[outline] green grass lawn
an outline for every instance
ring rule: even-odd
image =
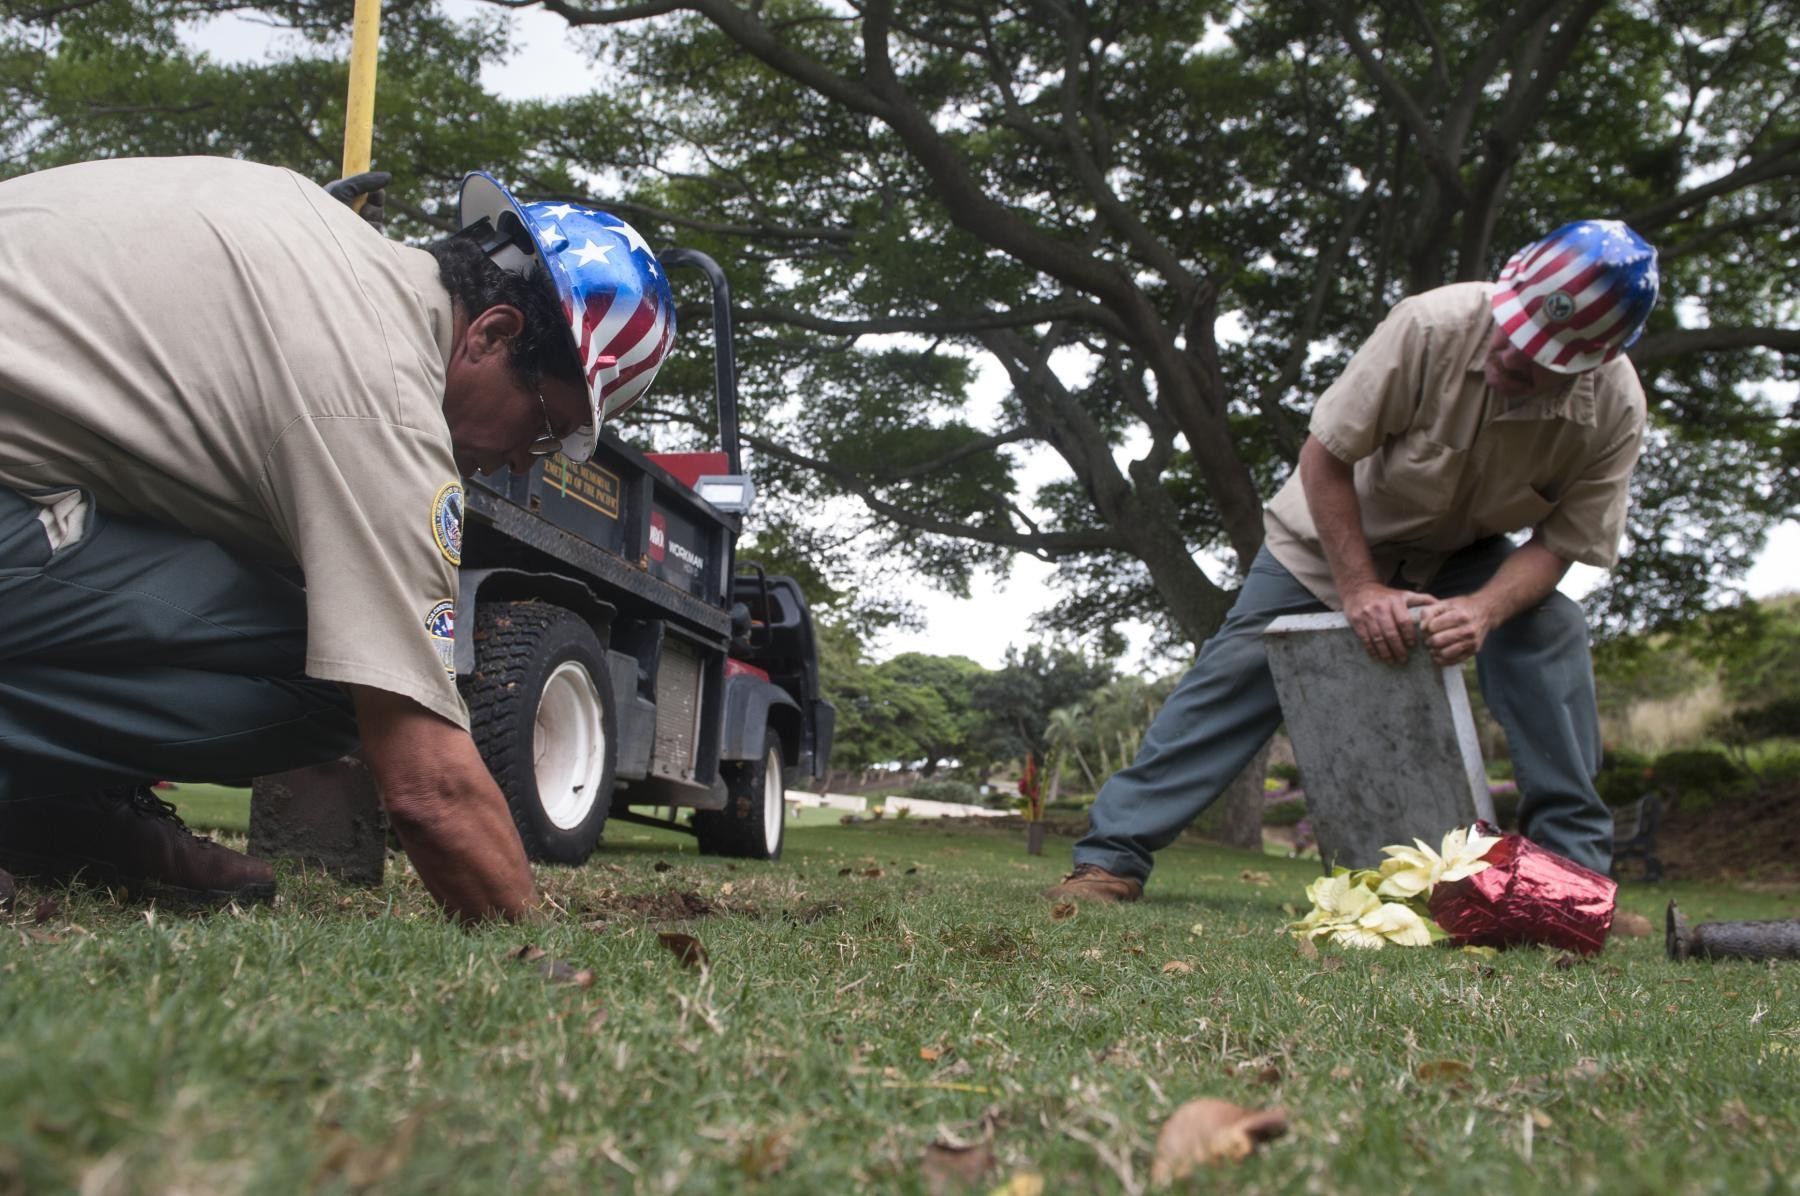
[[[548,924],[463,931],[443,922],[405,863],[391,857],[386,886],[364,890],[287,870],[277,907],[191,918],[26,888],[0,930],[0,1192],[263,1192],[928,1191],[927,1145],[988,1137],[994,1162],[971,1191],[987,1192],[1020,1174],[1044,1176],[1048,1193],[1134,1191],[1147,1183],[1156,1131],[1178,1104],[1200,1095],[1288,1110],[1291,1132],[1228,1173],[1203,1171],[1185,1190],[1258,1193],[1793,1192],[1800,1183],[1800,965],[1669,964],[1659,938],[1616,942],[1592,963],[1527,949],[1486,959],[1441,948],[1302,956],[1280,931],[1317,866],[1184,842],[1167,852],[1145,902],[1057,918],[1036,893],[1067,867],[1066,838],[1030,859],[1017,832],[909,820],[798,827],[776,866],[700,858],[674,833],[619,824],[586,868],[538,870],[560,913]],[[1675,886],[1625,889],[1625,905],[1656,920],[1673,892],[1692,918],[1800,916],[1794,893]],[[590,985],[554,979],[514,954],[528,944],[593,977]],[[711,957],[709,969],[684,968],[657,932],[693,934]]]

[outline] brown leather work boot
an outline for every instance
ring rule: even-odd
[[[62,883],[73,881],[120,890],[131,899],[156,901],[168,906],[203,907],[273,901],[277,884],[270,864],[227,849],[187,830],[172,805],[142,788],[106,790],[83,794],[0,801],[0,865],[22,878]]]
[[[1064,881],[1046,890],[1044,897],[1057,900],[1076,900],[1112,903],[1137,901],[1142,896],[1143,884],[1139,880],[1115,875],[1096,865],[1080,863]]]

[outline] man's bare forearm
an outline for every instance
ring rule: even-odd
[[[535,888],[524,852],[504,799],[468,734],[409,699],[377,689],[352,686],[365,758],[374,774],[388,817],[427,889],[454,917],[466,922],[498,917],[516,920],[529,914],[537,904]]]
[[[1302,447],[1299,464],[1302,487],[1329,566],[1340,595],[1381,580],[1376,575],[1370,550],[1361,524],[1360,503],[1354,488],[1353,466],[1338,459],[1316,439],[1309,437]]]
[[[1335,457],[1317,440],[1309,437],[1303,446],[1299,466],[1302,486],[1348,622],[1373,658],[1394,664],[1405,659],[1417,637],[1409,608],[1429,601],[1426,597],[1391,587],[1376,575],[1372,557],[1361,523],[1360,504],[1354,486],[1353,467]]]
[[[1487,606],[1492,623],[1495,627],[1541,602],[1554,591],[1568,570],[1570,563],[1533,539],[1510,554],[1493,576],[1476,594]]]

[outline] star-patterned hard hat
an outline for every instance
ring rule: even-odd
[[[529,233],[531,252],[517,236],[492,255],[496,264],[524,275],[543,267],[561,299],[593,408],[593,422],[563,441],[563,454],[578,463],[591,457],[601,423],[636,402],[648,388],[673,343],[676,327],[675,308],[665,276],[644,238],[626,222],[598,209],[565,203],[518,203],[492,176],[476,171],[465,178],[460,197],[460,220],[465,229],[485,220],[502,233],[515,220]]]
[[[1657,251],[1620,220],[1589,220],[1572,223],[1517,252],[1501,272],[1491,302],[1495,318],[1514,346],[1546,369],[1565,374],[1579,373],[1612,360],[1637,340],[1658,295]]]

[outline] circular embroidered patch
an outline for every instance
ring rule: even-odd
[[[425,618],[425,627],[442,664],[449,675],[454,677],[456,672],[454,660],[454,603],[449,600],[441,600],[430,609]]]
[[[1566,321],[1573,315],[1575,308],[1574,300],[1568,293],[1558,290],[1545,297],[1543,304],[1543,311],[1547,319],[1558,322]]]
[[[452,566],[461,566],[461,550],[463,506],[463,492],[459,483],[452,482],[445,485],[437,492],[432,509],[432,534],[441,554]]]

